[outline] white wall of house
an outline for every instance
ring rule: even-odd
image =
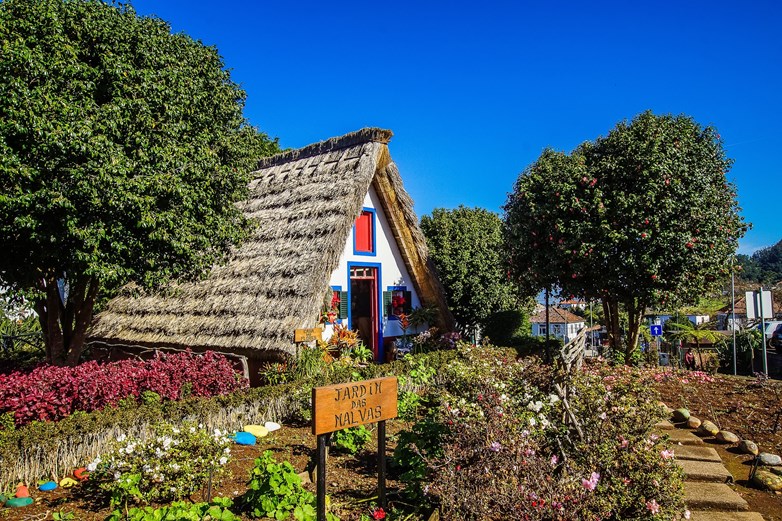
[[[375,255],[358,255],[354,253],[354,229],[352,228],[339,262],[339,266],[332,274],[330,280],[330,287],[341,287],[343,291],[348,291],[349,285],[349,263],[372,265],[380,264],[380,292],[387,291],[390,286],[404,286],[412,295],[412,309],[419,308],[421,304],[399,250],[378,197],[372,186],[365,197],[363,207],[373,209],[375,213]],[[382,332],[383,337],[402,336],[402,331],[396,319],[383,316]],[[424,329],[423,327],[418,330],[408,329],[408,336]],[[329,327],[323,337],[330,336]],[[386,310],[381,310],[384,315]],[[354,325],[349,324],[352,329]]]
[[[562,339],[566,343],[573,339],[584,326],[585,322],[563,323],[556,323],[550,322],[551,331],[549,336]],[[545,323],[532,323],[532,336],[546,336],[546,327]]]
[[[711,319],[709,315],[686,315],[687,319],[696,326],[707,322]],[[669,320],[673,319],[675,317],[673,315],[666,314],[662,315],[657,315],[656,318],[652,319],[652,323],[663,325]]]

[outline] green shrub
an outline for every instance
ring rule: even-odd
[[[96,459],[86,467],[91,472],[89,482],[91,486],[96,486],[110,497],[111,505],[115,507],[135,502],[167,501],[185,498],[205,485],[209,479],[218,479],[230,457],[230,439],[222,432],[216,429],[211,434],[202,427],[186,423],[178,427],[165,423],[154,425],[152,436],[145,441],[120,436],[116,441],[114,450]]]
[[[482,326],[482,335],[489,338],[493,345],[509,347],[514,347],[519,345],[527,338],[531,336],[531,325],[528,315],[519,310],[506,310],[493,313],[484,320]]]
[[[302,487],[301,480],[289,462],[277,463],[268,449],[262,456],[256,459],[247,485],[249,489],[241,499],[242,506],[253,517],[260,518],[265,517],[281,520],[289,519],[291,515],[298,521],[316,521],[316,497]],[[327,517],[331,520],[337,520],[336,516],[329,513]]]
[[[345,429],[334,432],[332,436],[332,446],[338,451],[347,453],[353,455],[364,449],[371,439],[371,431],[363,425],[358,426]]]
[[[197,503],[175,502],[170,505],[156,508],[152,507],[132,507],[125,513],[115,509],[105,521],[204,521],[208,520],[215,521],[240,521],[239,517],[229,510],[233,504],[229,498],[216,498],[210,503]]]

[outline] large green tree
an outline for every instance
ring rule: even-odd
[[[498,215],[485,209],[460,206],[451,210],[439,208],[433,210],[432,215],[421,217],[421,227],[426,238],[429,251],[442,281],[449,306],[463,332],[471,333],[493,313],[519,307],[519,292],[508,276],[508,268],[502,233],[502,222]]]
[[[224,256],[231,244],[245,237],[249,226],[234,204],[246,191],[246,175],[259,157],[277,150],[277,143],[246,124],[242,113],[245,94],[231,78],[218,52],[184,34],[172,34],[169,25],[154,17],[139,17],[131,7],[94,0],[6,0],[0,3],[0,283],[33,299],[41,321],[49,362],[74,364],[79,357],[99,292],[133,281],[150,287],[179,277],[195,277]]]
[[[533,289],[556,286],[564,293],[602,301],[610,345],[630,360],[637,346],[642,314],[649,307],[673,302],[690,303],[723,279],[746,225],[739,213],[734,186],[725,177],[731,165],[715,128],[702,126],[687,116],[655,115],[646,111],[629,122],[619,123],[608,135],[583,144],[569,154],[547,150],[520,175],[505,205],[505,226],[514,276]],[[628,313],[628,329],[623,339],[620,334],[619,316],[620,306]]]

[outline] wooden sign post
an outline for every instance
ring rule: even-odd
[[[386,473],[386,428],[385,421],[397,416],[398,383],[396,377],[380,378],[313,388],[312,395],[313,418],[312,423],[312,433],[317,436],[317,521],[326,521],[326,446],[330,433],[351,427],[376,422],[378,423],[378,500],[382,508],[386,507],[385,489]]]

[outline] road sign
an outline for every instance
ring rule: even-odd
[[[654,324],[650,326],[651,334],[652,336],[657,337],[662,336],[663,332],[663,330],[662,325],[656,324]]]
[[[762,291],[749,291],[745,293],[746,301],[747,319],[769,318],[773,318],[773,312],[771,296],[771,291],[764,290]]]

